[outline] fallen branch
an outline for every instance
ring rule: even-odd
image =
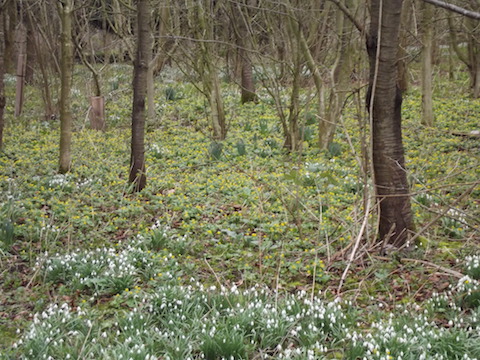
[[[370,202],[371,201],[367,200],[367,204],[363,221],[359,232],[356,239],[354,247],[350,255],[350,257],[342,275],[338,288],[337,293],[338,294],[340,293],[341,289],[346,278],[350,267],[355,257],[358,248],[360,243],[361,238],[362,238],[367,225],[370,212]]]
[[[440,270],[453,276],[457,278],[461,278],[465,275],[455,270],[450,269],[433,263],[425,260],[408,258],[402,258],[401,261],[404,262],[408,262],[419,263],[435,269]],[[378,256],[374,256],[374,258],[385,261],[392,261],[392,258],[388,257]]]
[[[458,136],[465,137],[473,139],[480,139],[480,131],[478,130],[474,130],[467,133],[455,132],[451,132],[452,135]]]

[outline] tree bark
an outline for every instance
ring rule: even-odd
[[[9,1],[3,3],[4,10],[2,15],[4,23],[4,59],[5,73],[10,73],[14,71],[14,64],[15,42],[15,37],[17,22],[17,1],[13,0]]]
[[[432,70],[433,38],[433,7],[426,3],[422,3],[422,8],[423,12],[422,17],[422,27],[423,31],[422,38],[423,42],[422,59],[422,124],[429,126],[433,126],[434,119],[433,106]]]
[[[15,116],[17,117],[21,115],[23,108],[24,96],[25,74],[25,69],[26,57],[24,53],[19,53],[17,58],[16,81],[16,85],[15,108]]]
[[[456,30],[453,21],[453,17],[449,14],[448,18],[450,41],[450,47],[454,50],[458,57],[467,67],[469,72],[472,90],[473,90],[473,97],[476,98],[480,97],[480,46],[478,42],[478,38],[480,35],[480,30],[478,26],[478,22],[473,20],[472,18],[465,19],[465,24],[464,26],[467,32],[467,52],[465,53],[459,48],[458,44],[459,42],[456,35]]]
[[[59,168],[59,173],[65,173],[69,171],[71,166],[71,149],[72,127],[71,97],[71,93],[73,70],[73,50],[72,27],[73,0],[64,0],[58,2],[58,8],[62,26],[61,35],[61,90],[59,106],[60,106],[60,145]]]
[[[38,37],[33,37],[32,40],[33,53],[40,72],[40,83],[42,96],[44,103],[44,119],[48,121],[55,117],[57,110],[55,106],[59,104],[54,104],[53,95],[57,90],[54,79],[56,78],[57,70],[60,70],[57,59],[57,52],[54,51],[48,36],[48,32],[42,20],[44,13],[50,13],[51,8],[48,3],[43,2],[38,8],[28,7],[25,9],[28,22],[32,28],[33,33],[38,35]]]
[[[284,148],[292,152],[297,152],[301,151],[303,145],[301,127],[299,123],[300,110],[300,86],[302,61],[301,40],[301,35],[300,26],[297,19],[291,13],[287,21],[287,26],[289,33],[289,43],[292,54],[291,55],[293,61],[291,69],[293,77],[291,87],[290,100],[287,125],[284,132]],[[286,8],[287,13],[291,11],[290,8]]]
[[[5,66],[4,55],[4,45],[5,41],[4,24],[4,5],[0,5],[0,152],[3,148],[3,142],[4,120],[4,111],[6,100],[5,102],[4,83]]]
[[[402,95],[397,83],[397,61],[402,4],[403,0],[372,0],[371,7],[371,22],[367,42],[367,49],[369,57],[370,68],[369,89],[367,97],[367,105],[370,112],[373,129],[372,139],[374,174],[377,200],[380,212],[379,229],[380,241],[384,244],[390,244],[396,247],[400,247],[408,242],[410,231],[413,227],[409,190],[406,173],[402,139],[401,116]]]
[[[145,106],[147,91],[147,79],[148,67],[151,61],[152,43],[150,23],[150,7],[149,0],[137,0],[137,46],[136,57],[134,65],[133,92],[132,126],[131,149],[131,155],[129,181],[133,186],[133,191],[137,192],[142,190],[146,185],[145,147],[144,143],[146,111]]]
[[[410,31],[410,27],[412,8],[412,0],[403,0],[402,11],[400,31],[400,37],[398,51],[397,71],[398,79],[398,86],[402,92],[406,92],[409,86],[408,75],[407,51],[406,49],[408,45],[408,34]]]
[[[331,86],[327,110],[319,123],[319,145],[321,149],[326,150],[333,141],[338,120],[341,115],[344,100],[346,96],[351,68],[351,64],[352,50],[349,46],[349,34],[351,31],[351,23],[343,12],[337,10],[337,31],[339,38],[337,42],[337,50],[334,67],[331,76]]]
[[[238,52],[238,58],[240,62],[241,74],[241,103],[243,104],[249,102],[256,102],[257,98],[255,84],[253,76],[253,68],[251,59],[247,49],[247,44],[249,37],[247,21],[248,21],[248,8],[242,8],[242,4],[236,3],[231,5],[234,22],[235,32],[235,36]],[[252,5],[251,2],[246,1],[246,5]]]
[[[209,102],[211,109],[211,116],[213,132],[213,139],[222,141],[226,138],[227,131],[226,120],[217,66],[215,63],[215,55],[212,40],[214,40],[214,31],[212,19],[208,19],[207,16],[213,16],[214,5],[212,0],[197,1],[196,6],[196,19],[198,23],[198,27],[196,33],[197,38],[201,40],[200,47],[201,58],[199,59],[200,65],[200,69],[199,73],[203,84],[203,90]]]
[[[468,18],[470,19],[466,19],[468,34],[468,50],[469,66],[468,66],[470,73],[472,92],[473,90],[473,97],[476,99],[480,97],[480,48],[479,41],[480,31],[478,25],[478,21]]]
[[[147,81],[147,116],[149,120],[153,120],[155,117],[155,104],[154,100],[155,94],[155,78],[162,70],[166,62],[168,49],[173,43],[171,40],[166,40],[168,30],[167,26],[170,26],[170,16],[168,4],[162,4],[160,11],[158,31],[157,34],[159,40],[156,49],[156,53],[154,57],[152,54],[152,59],[149,63]]]
[[[244,104],[248,102],[256,102],[257,98],[255,84],[253,77],[253,68],[251,60],[248,53],[245,49],[241,49],[239,55],[241,63],[241,103]]]
[[[89,112],[90,125],[93,130],[106,131],[105,114],[105,98],[102,96],[91,96],[90,99],[90,114]]]
[[[35,36],[35,32],[32,25],[30,20],[30,16],[27,15],[25,18],[26,28],[26,60],[25,79],[26,84],[33,84],[35,65],[36,61],[35,52],[35,43],[36,41]]]

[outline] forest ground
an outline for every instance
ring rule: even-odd
[[[167,77],[157,86],[156,117],[147,122],[146,141],[147,187],[139,194],[131,194],[128,187],[130,102],[129,77],[121,67],[105,82],[108,130],[104,133],[90,130],[86,118],[88,82],[76,81],[72,105],[75,115],[72,171],[65,175],[58,174],[59,121],[42,119],[40,95],[34,87],[27,87],[24,115],[13,120],[13,104],[8,101],[5,149],[0,155],[2,244],[0,252],[0,346],[5,358],[68,358],[117,358],[119,353],[136,358],[301,358],[420,358],[480,358],[479,336],[480,218],[480,139],[461,135],[479,129],[480,101],[469,98],[467,82],[462,72],[454,82],[438,81],[435,91],[435,127],[427,128],[420,123],[421,95],[413,85],[403,102],[404,138],[416,230],[423,230],[411,253],[380,256],[375,249],[375,210],[368,217],[368,230],[363,234],[356,258],[348,260],[364,219],[365,195],[372,196],[370,174],[363,166],[368,134],[364,109],[351,97],[340,120],[334,142],[327,152],[318,151],[314,110],[307,105],[303,113],[305,139],[302,155],[287,154],[282,148],[281,129],[271,99],[260,91],[260,103],[240,106],[238,91],[227,85],[224,92],[229,124],[228,138],[220,146],[210,139],[206,102],[192,86]],[[7,77],[7,99],[13,99],[14,81]],[[421,338],[414,350],[401,339]],[[257,312],[254,304],[263,309],[275,309],[271,313]],[[153,328],[158,337],[151,341]],[[348,263],[350,271],[342,277]]]

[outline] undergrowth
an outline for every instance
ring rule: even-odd
[[[147,187],[139,194],[130,194],[127,183],[129,160],[129,91],[119,91],[118,84],[130,84],[123,68],[110,78],[107,100],[107,132],[90,131],[81,110],[87,107],[81,81],[72,95],[76,110],[72,171],[65,175],[57,174],[59,123],[38,117],[38,104],[32,105],[18,121],[13,121],[13,103],[8,102],[5,150],[0,156],[0,251],[2,292],[0,296],[0,358],[51,359],[256,359],[260,358],[311,359],[472,359],[480,357],[479,324],[479,188],[457,201],[480,175],[478,140],[457,135],[478,129],[479,102],[462,95],[451,98],[443,83],[435,100],[436,122],[434,129],[419,125],[420,96],[415,89],[404,98],[404,135],[415,222],[423,231],[408,258],[372,256],[355,260],[340,290],[339,285],[349,250],[358,234],[364,215],[364,196],[373,189],[361,160],[363,136],[353,104],[348,103],[333,145],[325,152],[316,148],[317,129],[305,112],[305,138],[302,155],[287,154],[282,148],[281,130],[271,102],[259,91],[260,103],[239,106],[237,90],[227,85],[224,90],[225,104],[230,120],[228,138],[220,145],[210,140],[206,106],[193,87],[174,80],[158,88],[156,118],[147,122]],[[363,251],[374,243],[376,215],[370,215]],[[12,99],[13,85],[7,77],[7,98]],[[28,97],[38,98],[35,88],[26,87]]]

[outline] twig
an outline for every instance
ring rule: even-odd
[[[206,258],[204,258],[204,260],[210,270],[213,274],[215,276],[216,280],[220,286],[220,290],[225,287],[221,282],[218,276],[211,266]],[[225,296],[225,298],[231,307],[233,310],[234,308],[234,307],[227,296]]]
[[[45,262],[45,258],[43,259],[42,259],[38,266],[37,270],[36,270],[32,276],[32,277],[26,286],[27,289],[30,288],[30,287],[34,280],[37,276],[41,269],[43,262]]]
[[[474,190],[476,186],[480,184],[480,181],[477,181],[471,186],[461,195],[451,204],[444,210],[440,212],[428,223],[424,226],[414,235],[409,239],[409,242],[412,243],[425,231],[429,228],[438,220],[448,212],[451,208],[457,204]]]
[[[312,303],[313,303],[315,295],[315,287],[316,277],[317,261],[318,255],[316,250],[315,252],[315,256],[313,272],[312,286],[311,299]]]
[[[79,354],[77,358],[79,359],[83,358],[81,357],[85,349],[86,344],[89,337],[91,333],[93,327],[93,323],[91,323],[87,334],[85,338],[84,342],[80,350]]]
[[[275,307],[277,310],[278,303],[278,299],[280,283],[280,273],[282,262],[282,257],[281,255],[278,261],[278,264],[276,276],[275,296]],[[279,254],[283,254],[284,248],[284,243],[282,239],[281,244],[281,253]]]
[[[370,201],[367,201],[367,208],[365,209],[365,213],[362,225],[356,239],[354,247],[350,255],[350,257],[347,263],[347,265],[343,273],[338,287],[337,294],[339,294],[345,280],[350,267],[355,257],[356,252],[360,243],[360,241],[363,235],[367,225],[370,211]]]

